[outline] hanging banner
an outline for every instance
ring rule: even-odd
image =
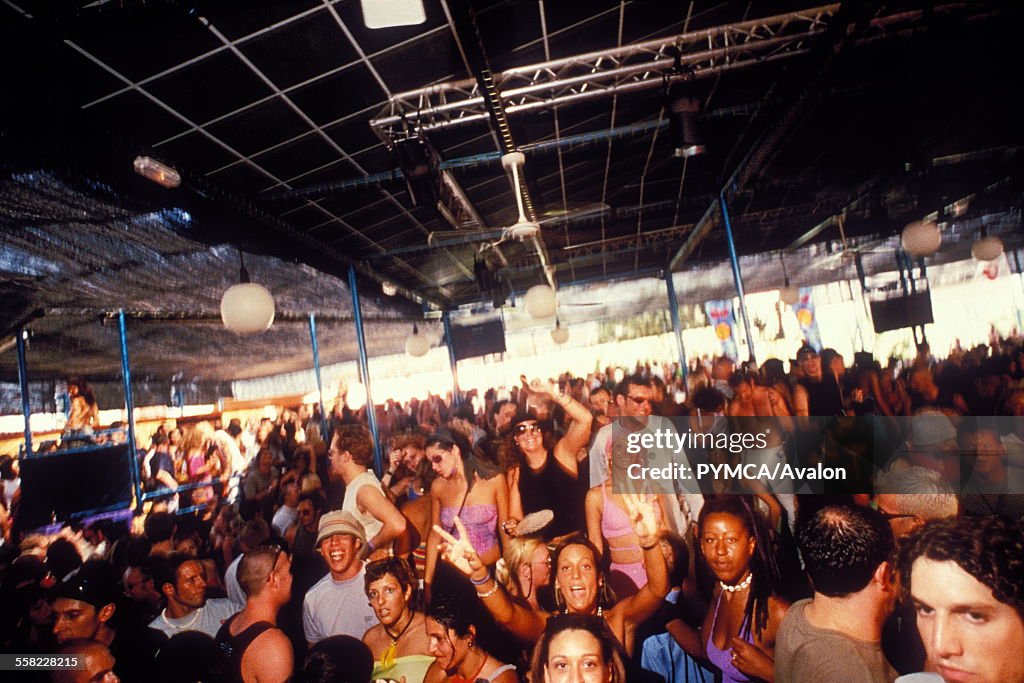
[[[805,342],[819,352],[823,349],[811,294],[812,290],[810,287],[800,287],[799,292],[799,297],[793,308]]]
[[[731,300],[713,300],[705,303],[705,308],[710,324],[722,346],[722,353],[737,362],[738,356],[738,351],[735,339],[736,323]]]

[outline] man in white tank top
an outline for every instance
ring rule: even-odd
[[[406,519],[385,495],[377,477],[370,469],[373,457],[373,444],[370,432],[360,425],[343,425],[336,432],[332,440],[329,451],[331,474],[342,479],[346,488],[342,509],[351,512],[363,526],[368,540],[362,551],[362,557],[386,556],[394,539],[405,531]]]

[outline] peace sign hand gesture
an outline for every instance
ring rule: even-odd
[[[448,562],[465,575],[469,577],[483,569],[484,565],[476,550],[470,542],[468,533],[460,518],[455,516],[454,523],[459,535],[457,539],[440,526],[434,524],[433,529],[443,540],[438,547],[444,560]]]

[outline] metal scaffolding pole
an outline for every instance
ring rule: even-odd
[[[379,441],[379,432],[377,423],[375,405],[372,400],[371,385],[368,366],[368,360],[365,337],[362,320],[362,315],[355,267],[349,266],[349,284],[353,305],[354,323],[356,332],[358,351],[359,368],[366,391],[366,411],[374,448],[374,465],[378,478],[383,472],[382,451]]]
[[[24,328],[19,327],[16,333],[16,343],[20,389],[24,422],[24,450],[25,457],[31,457],[32,452],[30,419],[31,413],[29,387],[27,375],[25,336]]]
[[[319,354],[315,313],[309,313],[309,324],[315,375],[318,392],[318,399],[321,416],[321,424],[322,432],[321,439],[327,442],[330,436],[328,433],[328,424],[323,401],[323,391],[321,375],[321,368]]]
[[[741,272],[735,245],[728,206],[724,190],[719,194],[719,203],[723,219],[724,231],[726,236],[735,288],[740,302],[740,310],[748,345],[749,360],[756,362],[753,339],[746,304]]]
[[[673,273],[667,270],[665,277],[671,319],[678,349],[680,364],[684,386],[687,379],[688,368],[683,338],[677,298],[674,284]]]
[[[134,405],[131,382],[126,330],[126,321],[124,311],[119,309],[118,318],[122,371],[127,417],[128,439],[128,446],[130,461],[131,475],[137,510],[141,511],[143,503],[143,497],[141,487],[141,479],[138,459],[136,455],[136,442],[134,412]]]

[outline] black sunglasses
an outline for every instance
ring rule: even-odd
[[[532,423],[528,424],[520,424],[516,426],[514,430],[515,434],[520,435],[533,432],[541,432],[542,428],[537,424]]]
[[[653,399],[645,397],[638,397],[627,395],[627,398],[631,401],[637,404],[643,404],[645,403],[649,405],[653,405]]]

